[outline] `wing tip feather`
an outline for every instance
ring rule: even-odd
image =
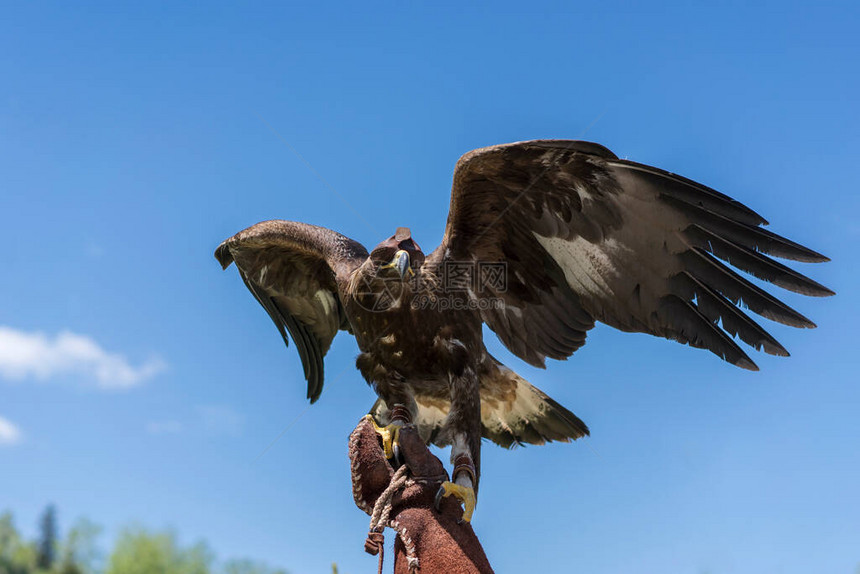
[[[816,283],[813,289],[810,289],[802,293],[804,295],[814,297],[828,297],[836,295],[836,292],[828,287],[816,282]]]
[[[800,246],[805,250],[807,259],[802,260],[806,262],[819,263],[824,263],[832,261],[828,256],[822,254],[814,250],[804,246]]]
[[[227,269],[233,261],[233,257],[232,253],[229,248],[228,244],[228,240],[221,243],[215,250],[214,255],[216,259],[222,267],[223,271]]]
[[[747,357],[742,357],[732,364],[749,371],[756,372],[760,370],[757,364]]]
[[[791,356],[790,352],[780,345],[779,348],[774,349],[767,346],[763,347],[765,352],[772,355],[776,356],[785,357],[789,357]]]

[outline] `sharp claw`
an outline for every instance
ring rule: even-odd
[[[434,503],[436,510],[440,511],[441,499],[452,495],[460,501],[463,505],[464,511],[463,510],[462,520],[470,523],[476,503],[476,499],[474,489],[460,485],[448,481],[444,481],[437,492]]]
[[[438,490],[435,496],[434,503],[434,507],[437,512],[441,512],[441,503],[442,499],[445,495],[445,488],[443,484]]]
[[[369,414],[365,416],[372,423],[377,434],[381,435],[385,457],[390,460],[395,459],[399,453],[399,447],[398,445],[400,425],[394,424],[390,424],[382,428],[377,424],[372,415]]]

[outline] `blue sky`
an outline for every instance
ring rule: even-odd
[[[349,574],[376,567],[362,549],[368,518],[352,504],[346,454],[346,436],[374,398],[353,367],[355,342],[341,334],[326,359],[327,386],[318,404],[307,410],[300,364],[232,270],[222,273],[211,253],[220,240],[261,219],[284,218],[328,226],[371,246],[405,224],[428,251],[442,236],[454,163],[462,153],[480,146],[533,138],[579,138],[600,142],[621,156],[684,174],[734,196],[765,215],[773,229],[832,257],[832,263],[801,268],[839,293],[828,300],[783,297],[820,326],[805,332],[772,324],[774,334],[794,355],[787,360],[756,354],[761,373],[748,373],[683,345],[598,327],[575,357],[541,371],[524,365],[488,337],[490,351],[586,420],[593,437],[578,443],[506,451],[485,445],[481,497],[474,523],[497,572],[525,572],[537,557],[544,572],[619,572],[760,573],[853,572],[860,562],[860,471],[856,337],[859,224],[856,164],[860,149],[859,6],[851,2],[632,6],[497,2],[483,7],[332,4],[306,8],[272,4],[77,4],[33,2],[5,6],[0,28],[0,226],[5,240],[0,312],[0,508],[10,508],[30,533],[43,505],[57,503],[63,525],[83,514],[115,530],[130,521],[177,528],[186,540],[206,538],[222,556],[247,555],[302,573],[326,572],[334,560]]]

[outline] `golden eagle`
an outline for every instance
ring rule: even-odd
[[[788,356],[786,349],[742,309],[793,327],[815,327],[808,319],[730,268],[734,268],[788,290],[811,296],[830,296],[834,292],[768,256],[806,262],[828,261],[825,256],[762,228],[768,222],[753,210],[723,194],[673,173],[622,159],[601,145],[582,141],[538,140],[486,147],[466,153],[456,164],[448,223],[440,246],[426,256],[405,227],[369,252],[359,243],[331,230],[297,222],[266,220],[224,241],[214,253],[224,269],[234,261],[244,282],[272,319],[286,342],[288,332],[298,348],[308,385],[307,397],[316,402],[323,387],[323,358],[339,329],[353,333],[359,346],[358,369],[380,397],[370,413],[380,423],[387,454],[396,457],[396,429],[413,421],[427,442],[452,446],[452,482],[443,483],[439,496],[452,494],[465,503],[464,518],[470,519],[480,475],[481,436],[504,446],[573,440],[589,433],[580,419],[491,356],[483,345],[482,324],[486,323],[510,351],[531,365],[543,367],[546,358],[564,360],[583,345],[596,320],[624,331],[648,333],[702,348],[741,368],[758,369],[737,340],[771,354]]]

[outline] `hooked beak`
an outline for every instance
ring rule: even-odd
[[[408,273],[410,276],[414,273],[410,265],[410,258],[408,253],[404,250],[398,250],[391,262],[381,267],[384,269],[392,268],[396,269],[402,278],[405,278]]]

